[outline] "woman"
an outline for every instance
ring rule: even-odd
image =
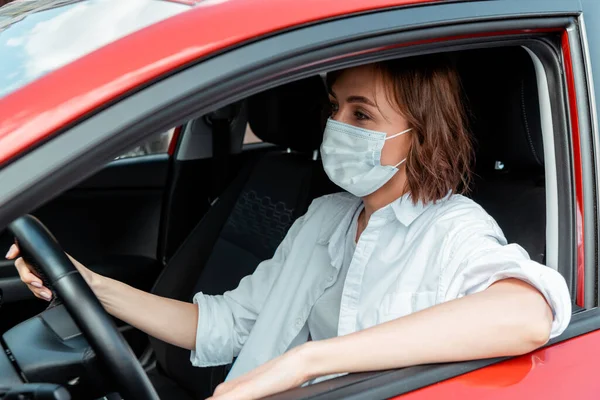
[[[216,297],[197,293],[192,304],[154,296],[92,272],[78,262],[73,261],[109,313],[162,340],[192,350],[191,361],[196,366],[222,365],[237,357],[226,382],[216,388],[215,399],[245,399],[261,397],[323,377],[352,372],[388,369],[420,364],[523,354],[535,349],[561,333],[569,323],[571,311],[570,296],[564,279],[555,271],[530,260],[521,246],[507,243],[498,225],[482,208],[459,193],[469,185],[472,145],[465,126],[457,73],[446,60],[438,55],[361,66],[328,74],[331,114],[325,129],[321,151],[324,167],[331,180],[347,191],[315,199],[306,214],[294,223],[272,259],[260,264],[254,274],[243,279],[235,290]],[[20,257],[15,262],[21,278],[37,296],[49,300],[50,294]],[[13,246],[6,257],[16,258],[19,250]]]

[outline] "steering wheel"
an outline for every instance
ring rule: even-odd
[[[28,262],[50,290],[61,299],[64,305],[118,386],[119,393],[127,399],[160,400],[148,377],[128,344],[117,329],[113,321],[78,271],[48,229],[37,219],[29,214],[12,221],[8,228],[18,242],[22,257]]]

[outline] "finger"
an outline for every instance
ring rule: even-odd
[[[254,400],[265,396],[257,396],[253,389],[252,385],[245,385],[241,386],[237,386],[226,392],[218,394],[214,394],[210,399],[221,400]]]
[[[216,387],[211,398],[208,399],[217,399],[221,400],[224,399],[228,399],[232,391],[236,386],[236,384],[232,384],[231,382],[223,382]]]
[[[259,396],[257,393],[256,383],[259,387],[262,382],[256,382],[238,377],[235,380],[218,385],[213,394],[213,398],[220,400],[240,400],[238,399],[250,400],[257,399],[265,396]],[[260,393],[260,389],[258,389],[258,393]]]
[[[7,260],[8,259],[12,259],[16,258],[19,254],[19,248],[14,243],[9,249],[6,255]]]
[[[29,290],[38,298],[48,301],[52,300],[52,295],[51,291],[44,287],[40,288],[34,287],[30,285],[28,285]]]
[[[40,288],[35,287],[31,285],[27,285],[28,288],[36,297],[41,298],[47,299],[48,297],[52,297],[51,291],[44,287]]]
[[[22,258],[18,258],[15,262],[15,266],[18,272],[21,279],[24,283],[36,286],[42,287],[42,283],[40,278],[31,272],[29,265]]]
[[[213,393],[213,397],[219,397],[219,396],[223,395],[229,391],[229,389],[225,383],[220,383],[215,389]]]
[[[52,300],[52,296],[49,292],[35,293],[34,291],[34,295],[38,298],[43,300],[49,302]]]
[[[48,290],[48,288],[38,281],[32,281],[31,283],[23,282],[28,286],[30,286],[30,289],[33,290],[33,289],[38,290]]]

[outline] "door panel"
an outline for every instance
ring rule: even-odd
[[[169,156],[165,154],[138,157],[114,161],[86,181],[49,202],[33,212],[51,231],[66,251],[92,269],[104,275],[112,277],[144,290],[149,290],[163,267],[157,260],[157,250],[163,198],[168,174]],[[36,299],[19,280],[12,261],[2,260],[0,264],[0,288],[4,293],[4,304],[0,309],[0,332],[34,315],[45,307],[44,302]],[[5,251],[12,242],[12,238],[6,231],[0,234],[0,250]]]

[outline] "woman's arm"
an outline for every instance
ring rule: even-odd
[[[191,350],[195,349],[196,341],[196,333],[198,321],[198,305],[158,296],[137,289],[118,281],[95,274],[90,284],[92,289],[108,313],[137,328],[151,336],[176,346]]]
[[[336,373],[380,370],[421,364],[458,361],[525,354],[543,345],[549,340],[553,318],[552,312],[545,299],[537,290],[528,284],[515,279],[506,279],[498,282],[481,292],[441,304],[390,322],[348,335],[321,342],[310,343],[304,353],[311,361],[305,375],[308,379]]]
[[[348,335],[320,341],[309,342],[292,350],[247,374],[219,386],[215,392],[215,399],[249,399],[258,398],[294,387],[317,377],[335,374],[390,369],[422,364],[457,361],[524,354],[541,346],[548,341],[553,318],[551,310],[541,293],[528,284],[515,279],[507,279],[498,282],[481,292],[437,305],[419,312]]]
[[[198,316],[198,306],[194,304],[178,301],[158,296],[139,290],[120,282],[95,273],[73,258],[69,256],[74,265],[98,298],[108,313],[137,328],[152,336],[171,344],[191,350],[195,348]],[[22,280],[37,297],[47,300],[51,299],[51,292],[42,285],[40,278],[33,274],[30,267],[22,258],[18,258],[19,250],[17,246],[12,245],[5,258],[12,259],[16,258],[15,265]]]
[[[197,366],[228,364],[239,352],[250,332],[274,281],[278,275],[305,217],[300,217],[294,223],[271,259],[263,261],[252,274],[242,279],[237,288],[217,297],[200,293],[195,294],[193,303],[179,301],[158,296],[139,290],[120,282],[95,273],[73,258],[69,256],[74,265],[85,279],[108,313],[152,336],[166,342],[192,351],[192,363]],[[5,258],[16,259],[15,265],[22,280],[37,297],[50,300],[51,292],[43,286],[40,279],[32,273],[31,269],[19,255],[19,248],[13,244]]]

